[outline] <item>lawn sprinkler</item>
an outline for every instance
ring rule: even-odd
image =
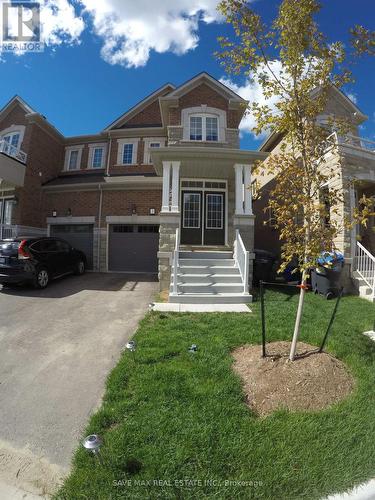
[[[95,455],[97,458],[100,464],[102,465],[102,460],[100,454],[100,449],[103,443],[103,442],[100,436],[95,434],[94,434],[87,436],[82,443],[84,448]]]
[[[191,353],[196,353],[198,349],[198,346],[195,344],[193,344],[189,347],[188,352]]]
[[[134,363],[135,361],[135,356],[136,346],[136,342],[134,340],[130,340],[126,345],[126,349],[132,352]]]

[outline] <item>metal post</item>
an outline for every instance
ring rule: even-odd
[[[325,346],[328,337],[336,315],[339,303],[343,294],[343,288],[341,288],[341,289],[336,302],[331,318],[326,332],[321,345],[318,352],[321,353],[323,350]]]
[[[262,330],[262,358],[266,357],[266,337],[265,318],[264,297],[264,285],[262,279],[260,282],[260,289],[261,309]]]

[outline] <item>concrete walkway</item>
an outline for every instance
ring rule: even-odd
[[[246,304],[197,304],[163,303],[155,303],[151,306],[153,311],[166,312],[188,312],[192,313],[215,312],[225,312],[248,313],[252,312]]]
[[[35,290],[31,288],[2,289],[0,293],[0,500],[17,498],[17,491],[30,494],[25,499],[54,491],[61,478],[68,472],[72,455],[78,445],[91,414],[100,403],[107,375],[117,362],[126,343],[136,329],[138,322],[144,315],[157,290],[155,279],[149,276],[132,276],[121,274],[106,274],[88,273],[82,277],[71,276],[54,282],[45,290]]]
[[[356,488],[349,492],[341,494],[332,495],[325,499],[326,500],[375,500],[375,479],[374,479]]]

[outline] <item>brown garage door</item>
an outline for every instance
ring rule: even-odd
[[[159,225],[109,225],[109,244],[108,265],[109,271],[118,271],[140,273],[156,273],[158,269],[157,255],[159,244]]]
[[[63,224],[61,225],[51,225],[50,230],[50,235],[56,237],[66,240],[69,244],[85,253],[87,260],[87,265],[88,269],[93,269],[93,225],[87,224]]]

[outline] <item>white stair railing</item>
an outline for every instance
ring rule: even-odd
[[[175,249],[173,253],[173,295],[177,295],[178,293],[178,272],[179,250],[179,230],[177,227],[175,237]]]
[[[243,283],[243,294],[249,294],[249,288],[248,284],[249,278],[249,251],[247,251],[242,240],[239,230],[236,230],[236,238],[234,244],[234,256],[235,262],[239,268]]]
[[[355,262],[355,269],[364,282],[370,287],[373,300],[375,297],[375,258],[364,246],[357,242]]]

